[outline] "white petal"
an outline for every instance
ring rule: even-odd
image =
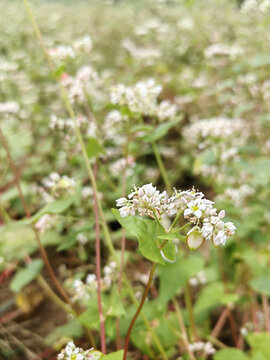
[[[188,247],[192,250],[196,250],[198,248],[203,244],[204,240],[204,239],[201,235],[197,230],[195,230],[187,236],[187,243]]]

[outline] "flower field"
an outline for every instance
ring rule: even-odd
[[[238,3],[232,0],[110,1],[66,1],[2,0],[0,4],[0,225],[0,360],[91,360],[268,360],[270,356],[270,42],[270,0],[248,0]]]

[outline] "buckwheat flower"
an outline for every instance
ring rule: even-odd
[[[84,245],[88,242],[88,240],[87,236],[82,233],[78,233],[80,234],[77,234],[76,239],[77,240],[79,244]]]
[[[175,117],[177,110],[177,106],[169,101],[167,100],[163,100],[158,106],[156,110],[156,116],[161,120],[169,119]]]
[[[192,250],[196,250],[197,249],[203,244],[205,239],[202,235],[198,226],[194,226],[187,234],[187,243],[188,247]]]
[[[253,10],[255,10],[256,9],[258,5],[258,1],[256,0],[245,0],[243,4],[242,3],[241,11],[246,12]]]
[[[57,46],[48,50],[48,53],[50,57],[54,60],[65,60],[63,59],[69,58],[74,59],[76,55],[72,47],[70,46],[60,45],[58,46]]]
[[[213,242],[214,246],[218,247],[218,246],[222,244],[224,246],[226,243],[228,236],[226,235],[224,230],[220,230],[213,233]]]
[[[93,46],[92,40],[90,36],[88,35],[84,35],[84,36],[76,40],[73,44],[73,46],[76,51],[80,51],[88,53],[89,52],[92,50]]]
[[[65,348],[65,349],[62,350],[60,354],[58,354],[57,360],[88,360],[92,359],[93,360],[97,360],[101,358],[102,357],[102,353],[98,351],[93,350],[93,348],[84,351],[82,348],[76,347],[72,340],[70,341]]]
[[[236,229],[235,225],[231,222],[226,222],[224,225],[224,229],[227,236],[231,236],[235,234]]]
[[[35,228],[42,234],[44,233],[49,229],[54,226],[57,220],[56,219],[56,218],[49,214],[43,214],[45,215],[41,216],[35,224]]]
[[[214,227],[210,222],[207,222],[205,221],[202,227],[201,231],[202,235],[205,239],[209,239],[211,238]]]
[[[8,102],[4,102],[0,103],[0,114],[15,114],[19,112],[20,107],[18,103],[14,101],[6,101]]]
[[[196,199],[191,201],[187,203],[187,207],[184,212],[184,217],[188,218],[190,221],[194,222],[202,217],[203,212],[213,204],[214,203],[210,201],[205,199],[197,198]]]
[[[88,274],[86,278],[86,284],[92,286],[94,284],[96,284],[96,275],[94,274]]]

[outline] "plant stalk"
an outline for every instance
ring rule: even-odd
[[[175,310],[176,314],[179,324],[182,334],[183,341],[185,346],[186,350],[190,357],[190,360],[196,360],[196,359],[193,353],[190,349],[189,344],[187,332],[185,326],[182,315],[180,307],[175,297],[174,296],[172,300]]]
[[[99,216],[98,212],[96,195],[95,192],[93,196],[94,200],[94,208],[95,224],[96,240],[95,244],[96,250],[96,264],[97,286],[97,290],[98,306],[100,325],[100,334],[101,350],[105,355],[106,353],[106,344],[105,323],[105,318],[103,312],[102,302],[101,289],[101,263],[100,242],[100,237]],[[95,175],[96,177],[97,169],[97,163],[96,161],[94,171],[95,171]]]
[[[164,164],[157,146],[155,142],[152,142],[152,148],[161,173],[163,180],[164,181],[167,192],[170,193],[171,191],[171,185],[165,168]]]
[[[149,276],[146,288],[143,295],[138,308],[129,326],[126,338],[125,343],[124,353],[123,360],[126,360],[129,342],[131,334],[132,329],[139,314],[143,306],[149,291],[153,278],[156,266],[155,262],[154,264],[153,262],[152,267]]]

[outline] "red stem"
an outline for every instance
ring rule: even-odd
[[[121,245],[121,253],[120,264],[118,282],[118,290],[119,296],[121,296],[122,282],[122,276],[124,268],[124,259],[125,249],[126,243],[125,230],[126,229],[122,228]],[[126,143],[125,150],[125,166],[123,171],[122,188],[122,196],[123,198],[126,194],[126,176],[128,157],[128,144],[129,140],[128,138]],[[121,339],[120,334],[121,329],[120,324],[120,318],[116,318],[116,349],[119,350],[120,348]]]
[[[99,216],[98,211],[97,200],[95,192],[94,193],[93,197],[94,203],[95,226],[96,236],[96,240],[95,244],[96,250],[96,265],[97,285],[97,289],[98,307],[100,323],[100,334],[101,350],[105,355],[106,353],[106,345],[105,322],[105,318],[103,314],[102,300],[101,293],[101,262],[100,241],[100,237]],[[97,170],[97,162],[95,162],[94,169],[94,175],[96,178]]]
[[[157,264],[153,263],[149,276],[147,285],[138,308],[129,326],[126,338],[125,345],[123,360],[126,360],[129,342],[131,334],[132,329],[139,314],[143,306],[149,291],[151,285],[155,270],[156,265]]]
[[[266,327],[267,332],[270,332],[270,327],[269,310],[269,305],[267,295],[262,295],[262,301],[264,313],[265,317]]]

